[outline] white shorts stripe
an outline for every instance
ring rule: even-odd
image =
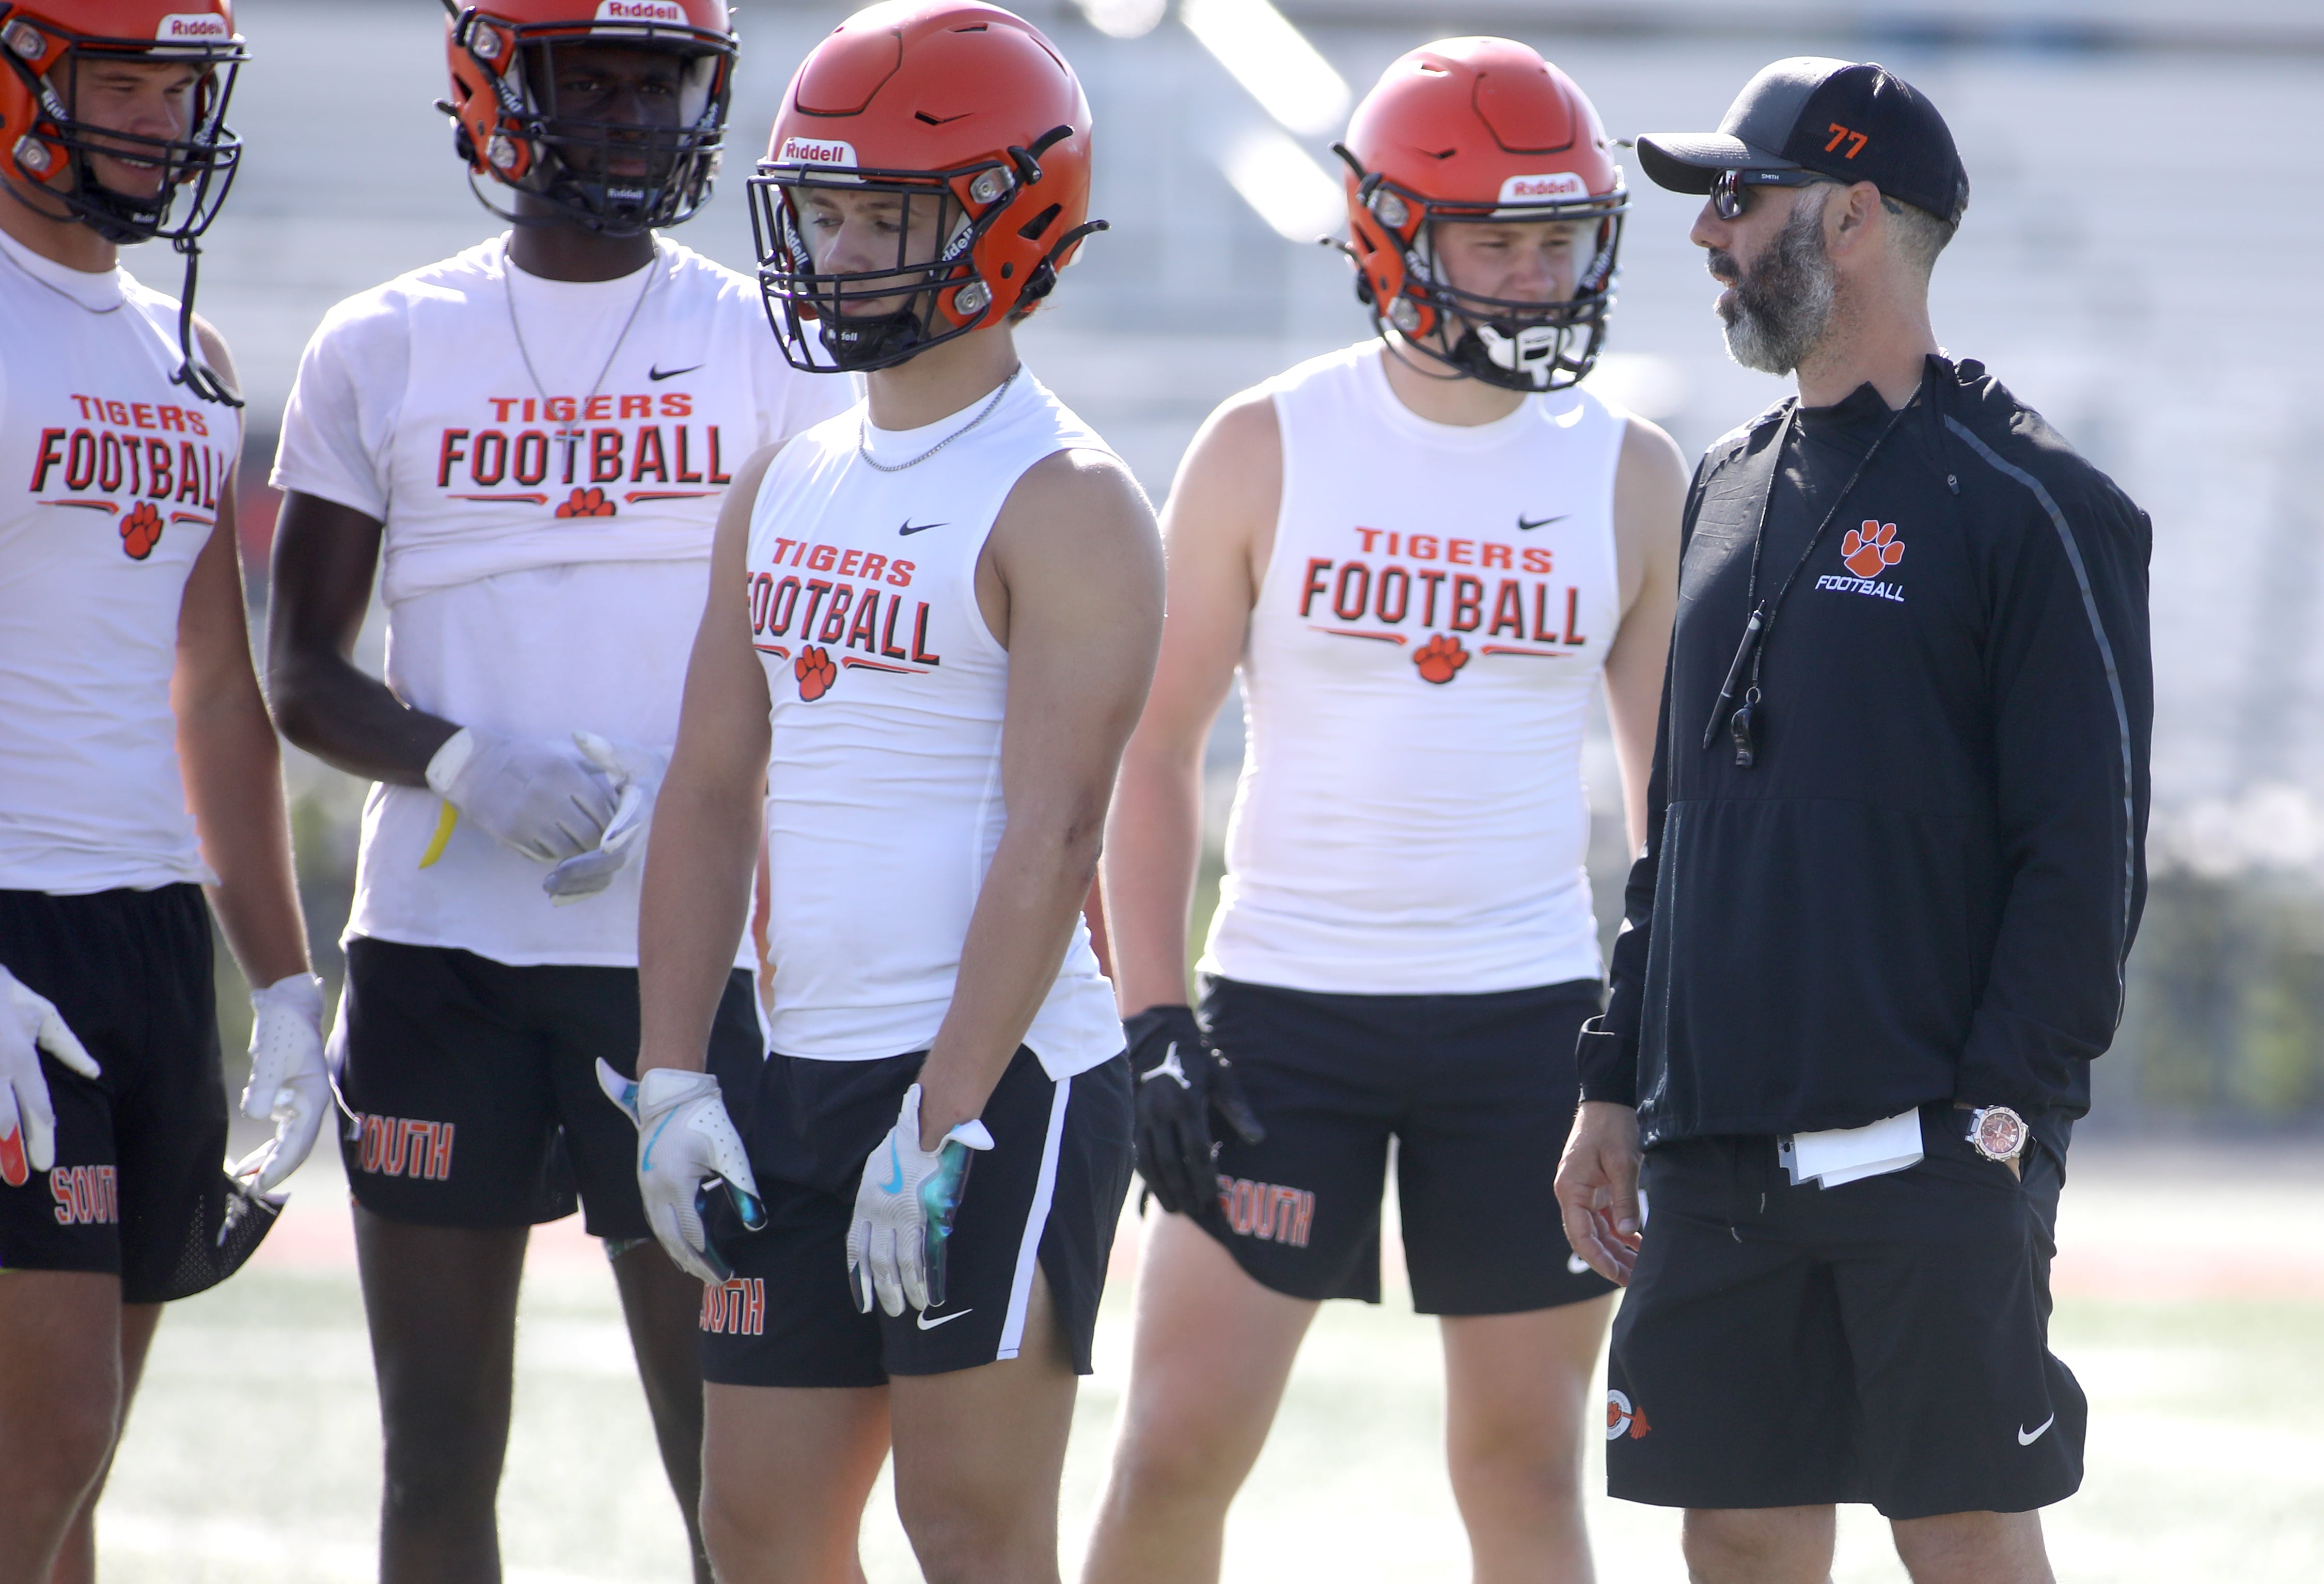
[[[1053,1201],[1062,1136],[1073,1081],[1070,1077],[1055,1082],[1052,1104],[1036,1188],[1028,1214],[1010,1291],[1010,1300],[995,1361],[1017,1358],[1025,1328],[1033,1278],[1038,1264],[1038,1250]]]

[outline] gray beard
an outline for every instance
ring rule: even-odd
[[[1739,365],[1781,376],[1791,374],[1823,339],[1832,319],[1836,296],[1836,273],[1825,250],[1821,227],[1822,202],[1797,204],[1771,250],[1748,271],[1739,272],[1730,294],[1717,306],[1729,356]]]

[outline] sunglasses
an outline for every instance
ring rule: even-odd
[[[1832,178],[1804,170],[1728,170],[1719,172],[1709,193],[1714,214],[1722,220],[1733,221],[1741,217],[1748,207],[1748,187],[1783,187],[1796,188],[1833,181]]]

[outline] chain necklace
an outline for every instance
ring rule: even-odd
[[[0,248],[0,256],[5,256],[20,273],[49,291],[68,300],[86,313],[95,316],[109,315],[120,311],[126,304],[126,296],[106,308],[92,308],[75,295],[43,278],[14,256],[11,249]]]
[[[974,418],[926,451],[906,462],[892,465],[881,463],[872,456],[868,448],[868,415],[859,422],[859,456],[875,470],[890,474],[904,471],[929,459],[952,443],[977,428],[988,419],[1008,391],[1022,367],[1021,364],[1014,367]]]
[[[621,330],[586,397],[575,408],[576,417],[552,437],[566,443],[568,478],[572,471],[575,447],[585,434],[577,426],[578,417],[597,396],[637,318],[659,272],[659,254],[657,240],[652,262],[643,270],[644,281]],[[503,275],[504,299],[512,329],[521,359],[542,405],[543,418],[547,419],[550,399],[534,366],[519,322],[513,293],[512,278],[515,269],[503,242]]]

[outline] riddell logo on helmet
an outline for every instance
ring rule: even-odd
[[[853,168],[859,163],[852,143],[840,140],[823,140],[793,135],[784,138],[776,163],[842,168]]]
[[[688,19],[683,5],[673,0],[602,0],[594,19],[599,22],[639,22],[685,24]]]
[[[1579,175],[1570,172],[1554,172],[1510,177],[1504,182],[1499,198],[1502,203],[1583,198],[1590,197],[1588,185]]]
[[[231,27],[225,18],[213,14],[171,14],[161,18],[155,37],[158,41],[178,41],[192,40],[226,39],[231,36]]]

